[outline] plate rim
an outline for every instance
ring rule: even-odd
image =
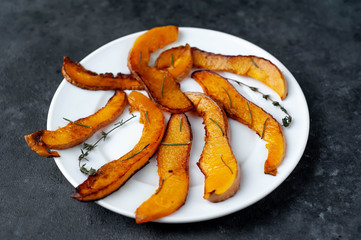
[[[183,30],[205,31],[214,34],[223,35],[236,41],[242,41],[250,45],[256,49],[264,52],[273,58],[272,61],[278,68],[283,68],[282,72],[285,76],[287,74],[293,78],[293,83],[300,91],[301,96],[307,115],[304,119],[307,119],[306,124],[307,134],[304,135],[304,139],[301,141],[302,145],[298,147],[297,161],[291,162],[288,173],[280,176],[277,182],[273,187],[269,188],[262,192],[261,196],[256,199],[238,207],[228,208],[223,211],[218,213],[214,213],[209,216],[194,217],[190,219],[187,217],[178,217],[178,220],[171,220],[162,218],[153,222],[168,223],[188,223],[204,221],[217,218],[231,214],[246,208],[266,197],[283,183],[291,174],[300,161],[307,145],[310,127],[310,118],[308,105],[304,94],[301,87],[296,79],[290,71],[280,61],[267,51],[264,49],[243,38],[239,37],[223,32],[216,30],[194,27],[179,27],[179,33]],[[125,41],[128,39],[146,32],[147,30],[141,31],[126,35],[113,40],[99,47],[82,59],[80,63],[84,64],[90,59],[94,57],[105,49],[111,47],[119,41]],[[67,85],[67,80],[63,79],[54,94],[50,104],[47,119],[47,129],[51,128],[52,119],[51,118],[54,113],[54,105],[62,90]],[[101,206],[111,211],[131,218],[135,218],[134,214],[129,213],[124,211],[120,211],[111,205],[101,199],[101,200],[94,201]],[[54,160],[59,169],[64,176],[74,187],[77,185],[72,179],[72,178],[55,158]]]

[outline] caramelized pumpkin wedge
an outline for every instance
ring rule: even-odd
[[[160,70],[149,66],[149,62],[150,54],[158,49],[163,47],[177,39],[178,33],[178,28],[174,26],[166,26],[164,27],[157,27],[150,30],[137,38],[133,45],[128,57],[128,67],[137,80],[143,83],[144,86],[149,95],[156,104],[158,104],[161,109],[173,113],[179,113],[188,111],[193,108],[193,105],[180,89],[179,85],[171,74],[166,70]]]
[[[115,76],[111,73],[100,74],[90,71],[86,69],[79,63],[73,62],[68,57],[64,57],[62,69],[62,73],[65,79],[70,83],[78,87],[89,90],[143,90],[144,88],[141,83],[136,80],[131,74],[125,74],[119,73]]]
[[[186,46],[181,48],[180,49],[179,53],[177,53],[175,57],[171,51],[167,58],[170,59],[170,66],[168,66],[168,62],[167,60],[165,65],[165,61],[159,61],[155,63],[157,68],[160,69],[165,69],[169,71],[173,76],[177,82],[183,81],[182,80],[186,77],[187,77],[191,69],[193,64],[193,60],[190,46],[187,43]]]
[[[141,204],[136,211],[136,223],[142,223],[152,221],[167,216],[171,214],[181,207],[184,203],[188,194],[189,180],[188,164],[191,147],[192,133],[188,119],[184,114],[175,114],[170,117],[165,135],[159,148],[157,156],[159,183],[159,187],[153,195],[147,200]]]
[[[117,91],[114,95],[103,108],[99,110],[94,114],[84,118],[71,122],[65,126],[54,131],[42,130],[36,132],[25,136],[26,141],[33,151],[44,157],[59,157],[60,155],[55,151],[48,151],[48,149],[65,149],[73,147],[83,142],[94,134],[98,130],[108,125],[117,119],[121,114],[127,104],[127,99],[126,94],[122,91]]]
[[[268,174],[275,175],[277,174],[277,168],[281,163],[285,156],[286,144],[281,126],[274,118],[260,107],[244,98],[226,79],[215,73],[208,71],[197,71],[192,74],[192,76],[202,87],[204,92],[224,108],[228,116],[246,125],[253,130],[267,142],[266,147],[268,150],[268,156],[264,166],[264,172]]]
[[[151,158],[157,149],[163,137],[164,131],[165,130],[163,113],[153,102],[141,93],[132,91],[129,95],[128,100],[132,111],[139,110],[141,115],[141,121],[144,125],[142,135],[140,140],[132,150],[123,156],[102,166],[101,168],[97,170],[95,175],[91,176],[76,188],[76,192],[70,196],[82,201],[91,201],[103,198],[115,191],[119,188],[138,170],[148,163],[149,158]]]
[[[228,138],[228,133],[229,129],[228,124],[228,120],[225,113],[221,107],[209,97],[202,93],[186,93],[187,97],[192,101],[198,114],[203,117],[203,122],[205,125],[205,130],[206,134],[205,139],[205,144],[198,165],[205,177],[205,185],[204,198],[212,202],[217,202],[225,200],[234,195],[239,190],[241,174],[239,166],[230,146]]]
[[[272,89],[284,100],[287,95],[287,83],[281,71],[270,61],[261,57],[251,56],[244,56],[240,55],[236,56],[229,56],[207,52],[194,47],[192,47],[193,67],[198,68],[203,68],[216,71],[226,71],[241,75],[252,77],[264,83]],[[176,57],[180,54],[180,51],[185,47],[176,47],[163,52],[156,61],[162,63],[161,67],[170,66],[169,56],[172,55]]]

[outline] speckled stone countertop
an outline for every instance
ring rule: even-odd
[[[143,1],[135,0],[113,1],[36,1],[2,0],[0,5],[0,120],[2,128],[0,136],[0,163],[3,178],[0,182],[0,239],[295,239],[359,239],[361,234],[361,146],[361,64],[361,1],[216,1]],[[214,29],[240,37],[254,43],[271,53],[291,71],[300,85],[308,102],[311,122],[309,140],[302,159],[286,181],[265,198],[245,209],[224,217],[204,222],[188,224],[166,224],[152,223],[137,225],[134,220],[114,213],[94,203],[80,203],[68,197],[73,188],[64,177],[52,160],[38,156],[28,148],[22,136],[45,127],[50,102],[62,77],[60,70],[63,56],[71,56],[78,61],[102,45],[120,37],[156,26],[169,24]]]

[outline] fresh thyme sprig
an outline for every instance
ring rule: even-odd
[[[121,121],[114,124],[116,126],[107,132],[101,131],[102,137],[97,140],[94,144],[84,143],[82,149],[81,148],[81,153],[78,158],[79,162],[79,167],[81,172],[88,175],[93,175],[95,174],[95,170],[93,169],[92,171],[92,167],[89,171],[85,166],[87,164],[83,164],[81,167],[81,161],[84,160],[88,160],[86,157],[88,156],[89,152],[93,150],[102,139],[105,141],[105,140],[108,135],[109,134],[116,129],[122,126],[126,123],[132,119],[136,117],[136,115],[132,114],[132,116],[128,119],[124,121],[123,122],[123,118]]]
[[[252,90],[253,91],[258,93],[261,94],[264,99],[271,101],[273,105],[280,108],[286,115],[282,120],[283,125],[284,127],[288,127],[291,123],[292,122],[292,118],[290,114],[287,111],[278,101],[274,101],[270,96],[261,92],[258,88],[250,86],[242,82],[235,80],[236,79],[226,78],[229,80],[234,82],[240,86],[245,86]]]
[[[63,117],[63,119],[67,121],[76,125],[77,125],[88,128],[92,128],[93,127],[89,126],[79,123],[73,121]]]
[[[80,168],[80,171],[85,174],[88,175],[95,175],[96,171],[96,169],[90,168],[89,170],[84,166],[87,164],[83,164]]]
[[[173,69],[174,65],[174,57],[172,52],[171,54],[171,66]]]

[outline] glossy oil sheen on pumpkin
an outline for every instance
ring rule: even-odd
[[[76,192],[70,196],[82,201],[90,201],[103,198],[116,190],[120,187],[138,170],[144,166],[156,151],[161,141],[165,130],[163,113],[153,102],[142,94],[134,91],[129,94],[128,100],[132,111],[140,111],[141,115],[141,121],[144,125],[142,135],[140,140],[132,150],[118,159],[108,163],[98,169],[94,176],[89,176],[87,180],[81,184],[76,188]],[[148,117],[149,123],[146,119],[146,112]]]
[[[181,207],[184,203],[188,194],[189,180],[188,162],[191,148],[192,132],[187,117],[183,114],[174,114],[169,120],[167,130],[163,139],[162,142],[170,144],[175,143],[189,143],[182,145],[160,145],[157,156],[159,183],[159,187],[157,191],[136,210],[136,223],[142,223],[155,220],[169,215]]]
[[[150,54],[158,49],[163,47],[177,39],[178,33],[178,28],[174,26],[166,26],[164,27],[158,27],[150,30],[137,38],[133,45],[128,57],[128,66],[133,75],[135,76],[138,81],[142,82],[146,90],[154,102],[159,105],[159,107],[166,111],[173,113],[180,113],[188,111],[192,109],[193,105],[180,89],[179,85],[171,74],[166,70],[160,70],[149,66],[149,62]]]
[[[287,89],[287,83],[278,67],[268,60],[257,56],[244,56],[240,55],[236,56],[229,56],[207,52],[194,47],[192,47],[193,67],[217,71],[226,71],[241,75],[252,77],[264,83],[276,92],[280,96],[282,100],[286,98],[288,90]],[[184,47],[182,46],[164,51],[158,58],[157,61],[162,67],[170,66],[169,56],[173,54],[173,56],[178,56]]]
[[[276,175],[277,173],[277,168],[281,163],[285,156],[286,144],[281,125],[269,114],[260,107],[244,98],[226,79],[215,73],[208,71],[197,71],[192,74],[192,76],[202,87],[204,92],[222,106],[226,111],[228,116],[246,125],[255,131],[259,136],[263,135],[263,139],[267,142],[266,147],[268,150],[268,156],[264,166],[264,172],[269,174]]]
[[[198,114],[203,117],[206,135],[204,148],[201,155],[198,165],[205,176],[205,187],[204,198],[214,202],[224,200],[234,195],[238,191],[240,184],[240,176],[239,167],[236,159],[233,154],[228,138],[229,133],[228,120],[223,110],[209,97],[201,93],[185,93],[193,103]]]
[[[76,63],[72,61],[68,57],[64,57],[64,60],[62,68],[62,72],[65,79],[72,84],[78,87],[89,90],[143,90],[144,88],[141,83],[136,80],[132,75],[119,73],[115,77],[112,73],[98,74],[88,70],[83,67],[80,63]]]
[[[156,67],[159,69],[165,69],[169,71],[175,79],[178,82],[182,81],[185,77],[187,77],[193,65],[193,60],[190,46],[187,43],[186,46],[181,48],[180,52],[175,55],[171,53],[167,56],[170,60],[171,61],[171,65],[170,66],[166,65],[161,65],[165,62],[156,62]],[[169,61],[167,61],[168,65]],[[173,61],[173,66],[172,64]]]
[[[94,114],[84,118],[74,121],[76,123],[70,123],[65,126],[54,131],[42,130],[25,136],[25,139],[32,150],[45,157],[59,157],[58,153],[54,151],[48,152],[46,148],[53,149],[65,149],[76,146],[92,136],[96,131],[108,125],[117,119],[123,111],[127,103],[126,94],[122,91],[117,91],[114,95],[103,108],[99,110]],[[78,124],[86,125],[85,126],[77,125]]]

